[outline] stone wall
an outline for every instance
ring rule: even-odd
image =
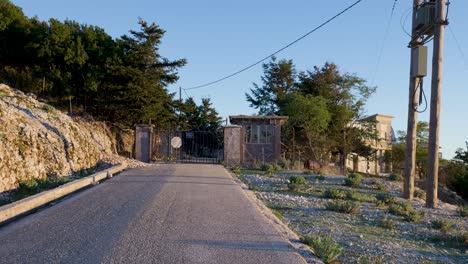
[[[66,176],[94,166],[102,159],[108,155],[126,152],[132,153],[132,132],[119,131],[119,129],[110,127],[104,123],[84,120],[75,120],[49,105],[39,102],[35,97],[10,88],[0,83],[0,193],[16,188],[21,180],[33,178],[43,178],[51,175]]]

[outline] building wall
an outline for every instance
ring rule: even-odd
[[[363,157],[359,157],[355,154],[351,154],[349,155],[346,163],[348,168],[363,173],[368,173],[376,175],[387,173],[390,173],[392,169],[389,164],[385,164],[384,159],[385,152],[392,150],[392,143],[395,137],[393,133],[392,125],[392,121],[393,117],[386,115],[377,114],[364,119],[363,122],[367,121],[376,122],[376,127],[378,138],[378,140],[369,142],[368,143],[376,152],[375,156],[370,160]]]

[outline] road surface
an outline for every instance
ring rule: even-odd
[[[79,193],[55,205],[23,218],[0,228],[0,263],[243,263],[306,263],[275,230],[244,195],[241,189],[220,165],[163,164],[150,167],[129,170],[97,186]]]

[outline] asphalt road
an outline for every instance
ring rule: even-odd
[[[244,195],[241,189],[224,170],[221,166],[209,165],[168,164],[129,170],[107,181],[73,196],[55,205],[23,218],[0,228],[0,263],[243,263],[306,263],[303,259],[290,247]]]

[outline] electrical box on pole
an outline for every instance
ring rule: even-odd
[[[421,78],[426,76],[427,74],[427,64],[428,50],[427,46],[419,45],[413,48],[412,47],[412,51],[414,58],[411,65],[412,69],[411,71],[413,76],[411,77],[416,78]]]
[[[415,27],[416,32],[420,35],[426,35],[428,34],[433,35],[433,30],[436,19],[436,17],[435,2],[425,2],[417,8],[416,12],[415,23],[414,27]]]

